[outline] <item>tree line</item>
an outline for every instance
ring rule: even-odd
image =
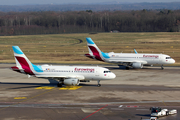
[[[144,10],[130,11],[103,11],[95,12],[91,10],[81,11],[73,11],[59,12],[51,11],[29,12],[0,12],[0,35],[21,35],[44,34],[49,34],[70,33],[103,32],[117,31],[122,32],[180,32],[180,10],[148,10],[142,9]]]

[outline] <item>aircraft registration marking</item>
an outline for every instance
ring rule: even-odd
[[[16,97],[13,99],[27,99],[27,97]]]
[[[42,87],[38,87],[34,89],[48,89],[49,90],[55,88],[55,87],[44,86]]]
[[[83,86],[66,86],[64,87],[58,89],[60,90],[76,90],[82,87]]]

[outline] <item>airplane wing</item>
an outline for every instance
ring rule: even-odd
[[[45,78],[50,77],[53,78],[51,77],[58,78],[66,78],[66,76],[58,75],[52,75],[45,74],[41,75],[35,75],[36,77]]]
[[[147,64],[147,61],[135,60],[109,60],[106,62],[115,63],[122,63],[120,64],[127,63],[133,63],[138,62],[143,64]]]
[[[80,80],[84,80],[86,78],[84,76],[80,75],[70,75],[66,76],[60,75],[53,75],[43,74],[41,75],[35,75],[36,77],[41,78],[65,78],[63,79],[71,78],[75,78]]]

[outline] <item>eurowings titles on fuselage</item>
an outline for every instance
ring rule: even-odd
[[[58,66],[40,65],[36,65],[32,64],[29,60],[21,50],[18,46],[12,46],[14,53],[15,60],[16,62],[16,66],[10,68],[13,70],[22,73],[34,76],[39,78],[52,79],[53,79],[60,82],[59,83],[58,86],[62,86],[62,84],[69,85],[79,85],[80,81],[89,81],[93,80],[98,82],[98,86],[102,86],[100,84],[100,80],[110,80],[115,78],[117,76],[109,70],[109,69],[101,67],[87,66]]]
[[[119,66],[122,65],[127,66],[127,70],[129,67],[136,68],[143,68],[144,65],[150,65],[157,64],[161,65],[161,68],[164,69],[163,66],[165,64],[171,64],[175,63],[175,60],[170,57],[169,55],[161,54],[153,54],[137,53],[137,52],[134,48],[135,52],[136,53],[113,53],[115,52],[106,53],[102,52],[93,41],[91,38],[86,38],[88,48],[89,52],[88,54],[85,54],[85,56],[90,58],[105,62],[118,64]]]

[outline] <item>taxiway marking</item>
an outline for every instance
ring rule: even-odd
[[[27,97],[16,97],[13,99],[27,99]]]
[[[123,105],[118,106],[121,107],[123,107]]]
[[[82,87],[83,86],[68,86],[64,87],[58,89],[60,90],[76,90]]]
[[[56,87],[43,86],[44,87],[38,87],[34,89],[46,89],[50,90]]]
[[[83,86],[67,86],[59,88],[59,90],[76,90],[82,87]],[[37,89],[45,89],[50,90],[56,88],[54,87],[45,86],[41,87],[34,88]]]
[[[51,89],[49,90],[48,90],[44,92],[31,97],[27,99],[25,99],[17,103],[4,107],[0,109],[0,111],[1,111],[10,107],[12,107],[22,103],[23,102],[25,102],[29,100],[40,96],[50,92],[56,89]]]
[[[136,106],[130,105],[125,107],[130,108],[136,108],[140,106]]]

